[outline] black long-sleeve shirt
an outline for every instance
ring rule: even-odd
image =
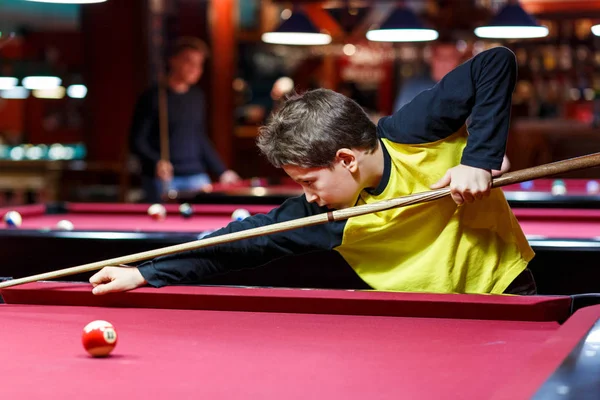
[[[336,249],[363,278],[375,289],[496,292],[500,294],[525,266],[532,253],[500,190],[495,188],[491,197],[458,208],[449,197],[421,205],[419,214],[408,208],[378,213],[373,217],[360,217],[161,257],[143,264],[138,268],[150,285],[158,287],[170,283],[197,282],[208,276],[236,269],[257,267],[282,256],[312,251]],[[367,203],[427,190],[429,186],[442,177],[446,170],[460,163],[478,168],[499,169],[504,155],[509,126],[511,98],[516,80],[516,61],[513,53],[505,48],[496,48],[482,53],[456,68],[431,89],[423,92],[393,115],[380,120],[377,129],[384,155],[384,173],[378,188],[360,193],[360,202]],[[215,236],[321,213],[327,210],[307,202],[304,196],[290,199],[266,215],[258,215],[234,222],[208,236]],[[469,135],[459,132],[470,115]],[[445,276],[446,280],[436,281],[432,276]],[[467,258],[476,255],[480,258],[473,262]],[[460,234],[455,234],[455,226],[460,226]]]
[[[182,176],[203,173],[212,173],[219,177],[226,169],[206,134],[205,101],[205,96],[199,88],[191,87],[186,93],[176,93],[171,90],[167,90],[167,101],[170,161],[174,167],[174,176]],[[143,93],[136,104],[131,130],[130,144],[132,152],[139,157],[142,167],[142,173],[147,176],[154,176],[157,163],[160,159],[160,142],[158,92],[156,85]]]

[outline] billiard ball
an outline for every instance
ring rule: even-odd
[[[13,228],[21,226],[22,222],[22,218],[20,214],[16,211],[9,211],[4,215],[3,219],[5,223],[8,227],[13,227]]]
[[[184,218],[191,218],[193,214],[193,210],[191,206],[187,203],[184,203],[179,206],[179,211],[180,215]]]
[[[148,209],[148,215],[154,220],[162,220],[166,218],[166,210],[164,206],[160,204],[152,204]]]
[[[567,191],[564,181],[560,180],[555,180],[552,185],[551,192],[552,194],[557,196],[564,195],[568,192]]]
[[[86,351],[91,355],[95,357],[106,357],[113,351],[117,343],[117,332],[112,324],[103,320],[95,320],[86,325],[83,330],[82,337],[82,344]]]
[[[247,210],[243,209],[236,209],[232,214],[232,220],[237,221],[241,221],[250,216],[251,215]]]
[[[600,185],[597,181],[593,180],[592,181],[588,181],[586,184],[586,192],[589,194],[598,194],[600,191]]]
[[[74,229],[74,226],[72,222],[68,220],[59,220],[61,221],[57,222],[56,227],[59,230],[70,231]]]

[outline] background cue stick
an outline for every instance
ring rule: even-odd
[[[12,280],[0,283],[0,289],[11,286],[43,280],[55,279],[70,275],[98,270],[106,266],[128,264],[161,256],[240,240],[275,233],[342,220],[371,213],[432,201],[450,195],[450,187],[443,188],[382,201],[324,213],[223,235],[157,249],[69,268]],[[593,167],[600,166],[600,152],[589,155],[575,158],[508,173],[498,178],[494,179],[492,184],[494,188],[559,174]]]
[[[158,100],[159,124],[160,146],[160,157],[162,161],[170,161],[169,141],[168,120],[168,107],[167,90],[168,82],[161,62],[159,63],[158,82]],[[163,181],[162,184],[163,193],[167,193],[170,187],[170,181]]]
[[[160,143],[160,154],[161,160],[169,161],[169,147],[168,124],[167,88],[167,83],[162,73],[159,79],[158,99],[159,103],[159,121]]]

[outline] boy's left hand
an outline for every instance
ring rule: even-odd
[[[492,175],[491,171],[483,169],[467,166],[461,164],[448,170],[442,179],[431,186],[431,190],[445,187],[449,185],[451,190],[451,195],[454,201],[459,205],[472,202],[476,199],[481,199],[490,195],[492,179]]]

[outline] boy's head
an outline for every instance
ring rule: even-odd
[[[363,158],[378,149],[378,142],[375,125],[360,106],[352,100],[336,92],[325,89],[318,89],[301,94],[292,95],[270,118],[266,125],[259,130],[258,147],[274,167],[281,167],[294,179],[303,186],[308,201],[332,208],[343,208],[352,206],[364,184],[364,178],[359,172]]]
[[[204,41],[193,37],[182,37],[177,40],[173,46],[169,58],[170,74],[179,80],[191,85],[196,84],[201,77],[203,72],[205,59],[209,56],[209,52],[208,47]]]

